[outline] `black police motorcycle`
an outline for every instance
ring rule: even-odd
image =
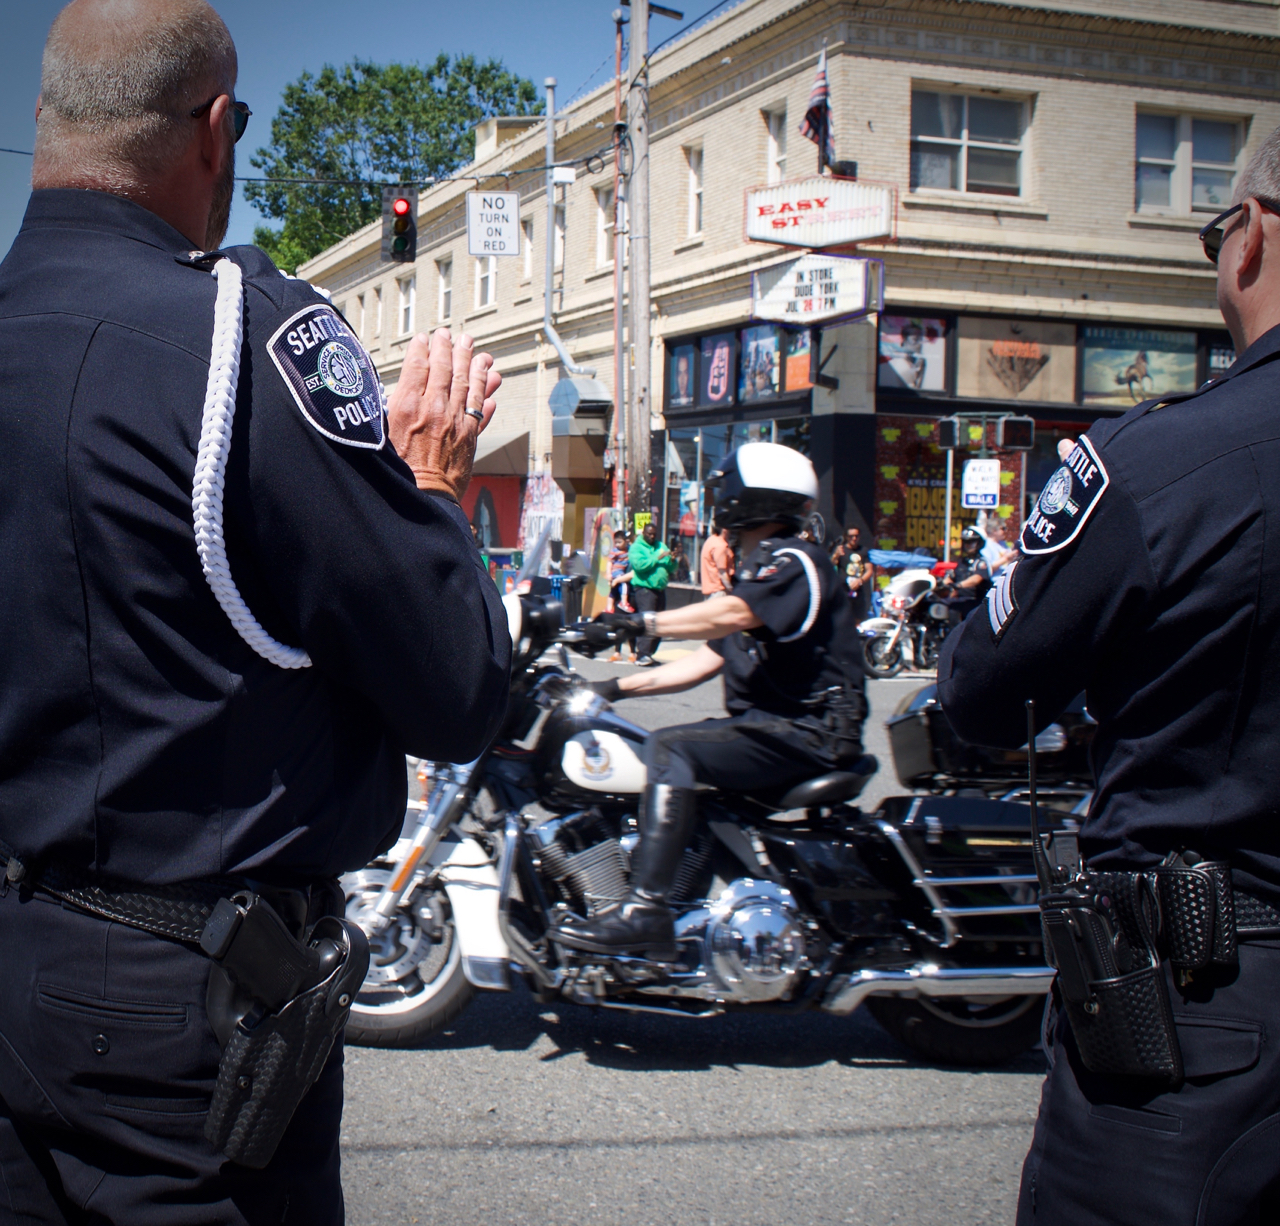
[[[648,732],[622,718],[572,671],[566,646],[582,646],[582,631],[563,627],[560,603],[540,596],[506,597],[515,649],[509,715],[497,742],[478,760],[465,765],[434,764],[428,798],[411,811],[401,839],[383,858],[344,879],[348,916],[368,934],[373,961],[348,1023],[348,1042],[380,1046],[414,1046],[458,1016],[477,989],[506,990],[513,969],[542,1001],[565,1000],[597,1008],[709,1018],[735,1010],[852,1012],[864,1002],[891,1033],[927,1059],[975,1065],[1006,1061],[1037,1042],[1043,1001],[1052,977],[1042,950],[1026,807],[958,796],[898,796],[866,814],[854,803],[878,766],[874,758],[793,786],[751,796],[701,791],[699,832],[685,853],[671,897],[679,954],[675,962],[582,953],[557,944],[549,933],[569,911],[588,916],[627,895],[630,856],[638,841],[636,815],[646,778],[640,749]]]

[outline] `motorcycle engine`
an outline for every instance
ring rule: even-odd
[[[627,868],[626,857],[616,829],[597,811],[591,810],[545,820],[531,831],[543,867],[565,892],[569,901],[583,908],[591,915],[625,897],[627,890]]]
[[[710,970],[731,998],[746,1002],[776,1000],[787,994],[807,965],[805,939],[790,892],[770,882],[742,878],[731,883],[713,903],[703,939]]]

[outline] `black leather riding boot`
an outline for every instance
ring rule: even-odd
[[[659,784],[647,786],[641,821],[641,839],[633,854],[630,892],[627,898],[587,919],[571,918],[554,931],[554,938],[569,947],[607,955],[640,952],[657,959],[673,959],[676,955],[673,919],[667,903],[684,852],[696,825],[695,790]]]

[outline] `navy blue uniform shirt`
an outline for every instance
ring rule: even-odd
[[[452,501],[420,491],[390,444],[354,446],[341,442],[342,424],[325,434],[286,381],[285,369],[267,348],[280,326],[306,311],[310,346],[344,326],[309,285],[283,277],[257,248],[234,249],[245,279],[243,354],[225,496],[225,533],[231,573],[249,608],[273,638],[310,653],[313,667],[286,671],[257,656],[238,636],[205,581],[193,536],[192,485],[210,357],[216,281],[207,269],[180,262],[191,244],[160,218],[128,200],[97,192],[58,189],[33,192],[21,231],[0,270],[0,835],[28,861],[54,860],[145,884],[241,873],[288,883],[362,866],[398,833],[407,798],[404,753],[466,761],[480,751],[502,722],[511,647],[498,594],[481,567],[464,515]],[[332,386],[351,387],[357,365],[330,354],[323,371]],[[366,443],[386,430],[362,413],[358,431]]]
[[[1280,362],[1280,327],[1251,344],[1226,374],[1193,396],[1144,404],[1118,419],[1096,423],[1047,485],[1022,532],[1023,557],[997,581],[987,599],[945,643],[939,669],[939,698],[957,732],[977,743],[1013,747],[1026,742],[1024,700],[1033,698],[1042,728],[1082,689],[1098,725],[1093,751],[1097,791],[1082,833],[1082,846],[1096,864],[1145,866],[1180,848],[1231,860],[1238,884],[1280,904]]]
[[[762,541],[744,561],[734,583],[732,594],[743,600],[764,624],[748,632],[739,632],[708,643],[724,660],[725,707],[732,716],[753,708],[795,719],[812,713],[804,701],[838,685],[862,696],[865,683],[855,607],[828,555],[820,546],[793,536]]]

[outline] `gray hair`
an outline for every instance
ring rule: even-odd
[[[1234,205],[1249,197],[1261,197],[1280,204],[1280,126],[1265,138],[1239,177],[1232,199]]]
[[[189,112],[207,102],[212,93],[233,89],[238,65],[234,45],[222,18],[203,0],[76,0],[61,11],[52,26],[43,54],[41,92],[33,179],[37,186],[94,186],[109,190],[131,186],[165,169],[179,158],[193,134]]]

